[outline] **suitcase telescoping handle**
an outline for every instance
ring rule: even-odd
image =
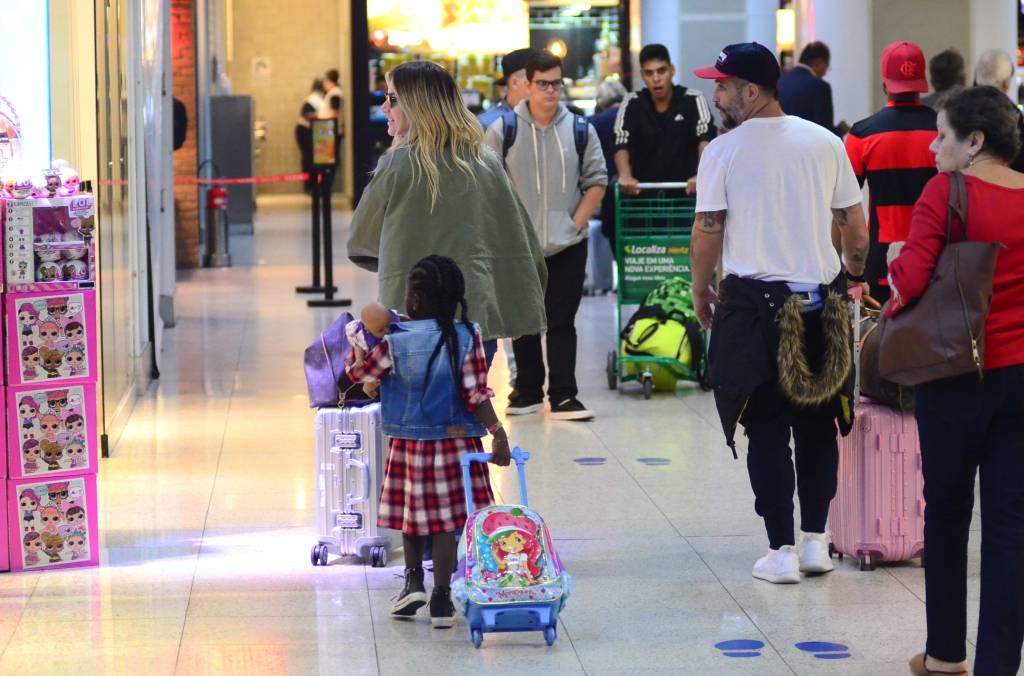
[[[472,462],[486,463],[490,461],[492,457],[490,453],[477,452],[479,453],[466,453],[461,458],[464,489],[468,515],[476,511],[473,500],[473,495],[470,474],[470,466]],[[531,454],[516,447],[511,451],[511,457],[517,466],[521,501],[522,506],[528,506],[528,498],[524,466]]]

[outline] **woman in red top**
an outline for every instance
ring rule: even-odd
[[[1024,475],[1024,203],[1024,175],[1008,168],[1020,149],[1016,109],[1006,96],[992,87],[974,87],[951,98],[938,116],[938,135],[932,146],[939,172],[959,170],[965,175],[968,205],[967,238],[1002,243],[995,272],[991,310],[985,328],[984,379],[972,374],[930,382],[915,389],[925,484],[926,604],[928,633],[926,652],[910,662],[914,674],[967,674],[966,649],[967,549],[973,510],[975,476],[980,468],[982,527],[981,599],[974,674],[992,675],[1017,674],[1024,637]],[[924,293],[946,241],[946,216],[950,186],[949,173],[940,173],[927,184],[914,210],[909,239],[889,271],[892,298],[890,313],[895,314]]]

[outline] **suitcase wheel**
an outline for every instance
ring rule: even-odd
[[[471,640],[475,648],[479,648],[482,644],[483,640],[483,633],[481,629],[475,628],[471,628]]]
[[[545,628],[544,633],[545,640],[548,646],[552,646],[557,638],[557,628],[554,626],[549,626]]]
[[[870,553],[864,553],[861,558],[859,567],[860,571],[871,571],[875,570],[875,564]]]
[[[642,380],[643,394],[645,400],[650,400],[652,395],[653,389],[653,377],[649,373],[645,373]]]
[[[313,546],[311,552],[311,562],[313,566],[326,566],[328,561],[328,549],[327,545],[322,543]]]
[[[382,546],[376,546],[371,549],[371,565],[376,568],[385,567],[388,560],[387,548]]]

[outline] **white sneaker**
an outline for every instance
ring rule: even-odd
[[[801,532],[798,548],[799,566],[800,572],[818,574],[831,572],[834,568],[829,552],[830,537],[823,533],[807,533]]]
[[[756,562],[752,573],[753,577],[777,584],[792,584],[800,582],[800,575],[799,560],[794,545],[781,546],[778,550],[769,550],[768,554]]]

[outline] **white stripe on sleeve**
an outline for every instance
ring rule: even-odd
[[[621,104],[618,110],[614,126],[615,141],[616,145],[624,145],[628,143],[629,137],[629,132],[625,127],[624,123],[626,110],[630,102],[637,98],[637,93],[633,92],[626,95]]]

